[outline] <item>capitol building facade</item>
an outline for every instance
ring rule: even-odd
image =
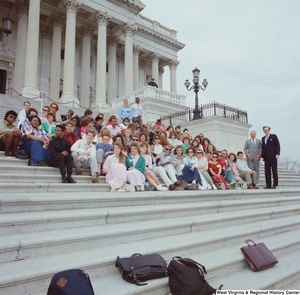
[[[6,35],[3,21],[0,26],[0,65],[1,93],[7,93],[8,88],[15,94],[21,94],[27,98],[36,98],[42,95],[47,96],[54,101],[67,102],[89,108],[108,109],[112,107],[119,107],[122,102],[117,99],[141,90],[145,99],[149,94],[159,99],[162,97],[170,103],[185,105],[185,97],[177,95],[176,74],[178,63],[177,54],[185,45],[177,40],[176,31],[140,14],[146,5],[137,0],[5,0],[0,2],[0,10],[5,18],[7,14],[15,22],[11,34]],[[165,71],[170,71],[170,91],[163,91],[163,75]],[[159,86],[155,91],[146,86],[153,77]]]

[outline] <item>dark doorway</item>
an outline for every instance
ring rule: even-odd
[[[6,93],[5,89],[6,91],[6,81],[7,71],[5,70],[0,69],[0,92],[1,94],[5,94]]]

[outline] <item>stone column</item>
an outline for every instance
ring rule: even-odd
[[[81,3],[76,0],[65,0],[63,4],[66,9],[67,13],[65,41],[64,67],[63,82],[63,93],[61,98],[63,102],[70,102],[74,101],[78,103],[78,99],[74,95],[74,82],[75,74],[74,76],[75,68],[75,49],[76,27],[76,12],[80,9]]]
[[[107,43],[109,52],[108,71],[108,104],[110,105],[112,101],[112,100],[116,99],[116,95],[117,91],[116,86],[117,85],[116,80],[116,65],[117,67],[116,58],[116,50],[119,40],[116,36],[112,35],[111,34],[108,38]]]
[[[30,0],[29,5],[28,25],[26,49],[25,68],[24,85],[22,91],[23,97],[34,98],[38,98],[39,92],[37,88],[37,81],[38,61],[39,39],[40,12],[40,0]]]
[[[51,43],[53,32],[52,28],[44,27],[46,26],[41,26],[41,31],[40,29],[41,34],[40,49],[39,71],[39,75],[38,82],[39,90],[43,92],[49,93],[50,67],[51,69]]]
[[[50,18],[50,22],[53,26],[52,45],[51,62],[50,75],[50,79],[49,96],[52,100],[56,100],[56,102],[59,98],[60,84],[61,62],[61,54],[62,32],[62,28],[65,24],[65,18],[62,17],[56,13],[54,13]]]
[[[125,66],[125,74],[124,72],[125,80],[125,96],[133,91],[133,38],[134,32],[136,29],[135,25],[127,23],[123,27],[124,34],[125,38],[125,62],[124,60]]]
[[[141,88],[145,86],[146,85],[147,85],[146,81],[145,72],[146,61],[144,60],[139,60],[139,88]]]
[[[76,98],[80,101],[81,95],[81,81],[80,83],[82,73],[81,69],[80,60],[80,52],[82,48],[82,38],[76,38],[75,41],[75,64],[74,83],[74,94]]]
[[[170,92],[178,93],[177,92],[177,80],[176,73],[177,67],[179,63],[180,62],[176,60],[172,60],[169,62],[170,74]]]
[[[25,65],[26,49],[27,34],[28,24],[28,16],[29,0],[18,0],[14,6],[18,13],[18,24],[17,31],[15,63],[13,83],[13,88],[19,93],[21,92],[24,84]],[[11,92],[15,94],[17,93]]]
[[[95,30],[93,27],[88,26],[84,24],[79,30],[82,35],[83,35],[82,52],[81,76],[81,94],[80,105],[81,105],[88,108],[90,107],[90,66],[91,44],[91,37]]]
[[[139,55],[142,50],[142,48],[141,47],[137,45],[138,46],[133,46],[133,90],[135,90],[139,89]]]
[[[159,79],[158,84],[159,88],[163,89],[163,75],[165,70],[163,69],[165,68],[160,67],[159,70]]]
[[[107,25],[111,17],[105,12],[99,11],[98,12],[95,17],[95,20],[98,25],[98,29],[97,52],[97,61],[96,84],[96,100],[95,104],[101,107],[108,107],[106,101],[106,61],[107,29]]]
[[[152,78],[154,78],[157,82],[159,78],[159,60],[161,57],[161,55],[157,53],[153,53],[150,57],[152,60]]]

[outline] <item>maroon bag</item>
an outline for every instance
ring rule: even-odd
[[[264,243],[260,243],[256,244],[253,240],[249,239],[245,240],[248,246],[245,246],[241,248],[241,252],[242,252],[247,263],[251,269],[254,272],[266,269],[271,267],[278,263],[278,261],[266,246]],[[250,245],[249,242],[253,242],[253,245]]]

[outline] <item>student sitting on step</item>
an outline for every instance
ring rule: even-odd
[[[77,183],[72,179],[73,163],[73,159],[71,155],[71,145],[69,141],[63,138],[64,136],[65,127],[62,125],[57,125],[55,131],[56,137],[51,140],[49,144],[50,158],[49,162],[49,166],[58,167],[60,171],[62,178],[62,183]],[[67,176],[66,173],[66,165],[67,167]]]
[[[19,140],[22,135],[21,131],[14,125],[15,121],[17,117],[17,113],[15,111],[11,110],[5,113],[4,119],[0,124],[0,150],[5,150],[4,157],[15,157],[15,154]]]
[[[82,139],[75,142],[71,149],[74,165],[76,167],[77,171],[77,175],[82,175],[81,167],[82,168],[89,168],[91,169],[92,179],[92,183],[99,183],[98,178],[97,180],[98,175],[98,171],[96,155],[96,149],[94,143],[93,145],[93,140],[95,136],[95,132],[93,131],[87,131],[86,138],[85,140]]]
[[[41,122],[40,118],[36,115],[34,115],[29,117],[29,125],[23,126],[22,131],[25,141],[20,148],[30,152],[30,157],[28,163],[29,166],[35,166],[38,162],[43,161],[48,162],[50,158],[50,153],[48,149],[49,139],[45,131],[40,128]]]

